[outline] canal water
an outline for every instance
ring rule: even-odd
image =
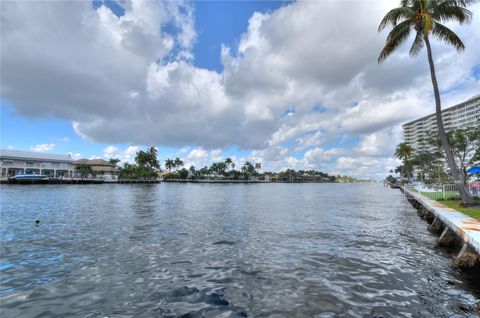
[[[193,317],[477,317],[471,310],[480,294],[475,275],[459,273],[451,268],[451,255],[433,246],[436,238],[427,231],[427,225],[398,191],[375,184],[187,184],[166,183],[147,185],[2,185],[0,189],[1,217],[1,271],[1,317]]]

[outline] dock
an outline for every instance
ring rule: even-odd
[[[159,183],[162,181],[158,179],[122,179],[113,181],[96,178],[78,178],[74,177],[70,178],[52,178],[37,180],[10,180],[6,178],[0,179],[0,183],[5,184],[110,184],[114,183],[125,184],[146,184]]]
[[[410,203],[417,209],[420,216],[429,223],[429,231],[440,234],[437,243],[438,246],[461,246],[459,253],[454,259],[453,266],[459,268],[465,268],[472,267],[479,263],[480,247],[480,221],[472,218],[466,215],[444,205],[439,202],[422,195],[414,191],[402,187],[401,189]]]
[[[158,179],[120,179],[115,183],[126,184],[150,184],[159,183],[162,181]]]

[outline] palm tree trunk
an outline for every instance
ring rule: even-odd
[[[463,203],[467,206],[475,205],[475,202],[466,187],[462,179],[458,168],[455,162],[450,145],[449,145],[443,122],[441,110],[441,104],[440,95],[437,82],[434,64],[432,56],[431,48],[428,37],[425,37],[425,43],[427,48],[427,52],[431,75],[431,78],[434,92],[436,109],[436,117],[438,132],[439,137],[441,141],[443,149],[445,153],[448,166],[449,167],[456,186],[462,199]]]

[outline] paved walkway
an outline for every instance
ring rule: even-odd
[[[480,221],[479,221],[457,211],[444,205],[439,202],[407,189],[403,188],[406,195],[412,197],[425,208],[437,217],[440,221],[451,229],[473,248],[476,252],[480,254]]]

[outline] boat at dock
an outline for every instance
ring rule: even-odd
[[[35,174],[20,174],[8,178],[8,182],[11,183],[46,183],[48,182],[50,178],[49,177],[45,175]]]

